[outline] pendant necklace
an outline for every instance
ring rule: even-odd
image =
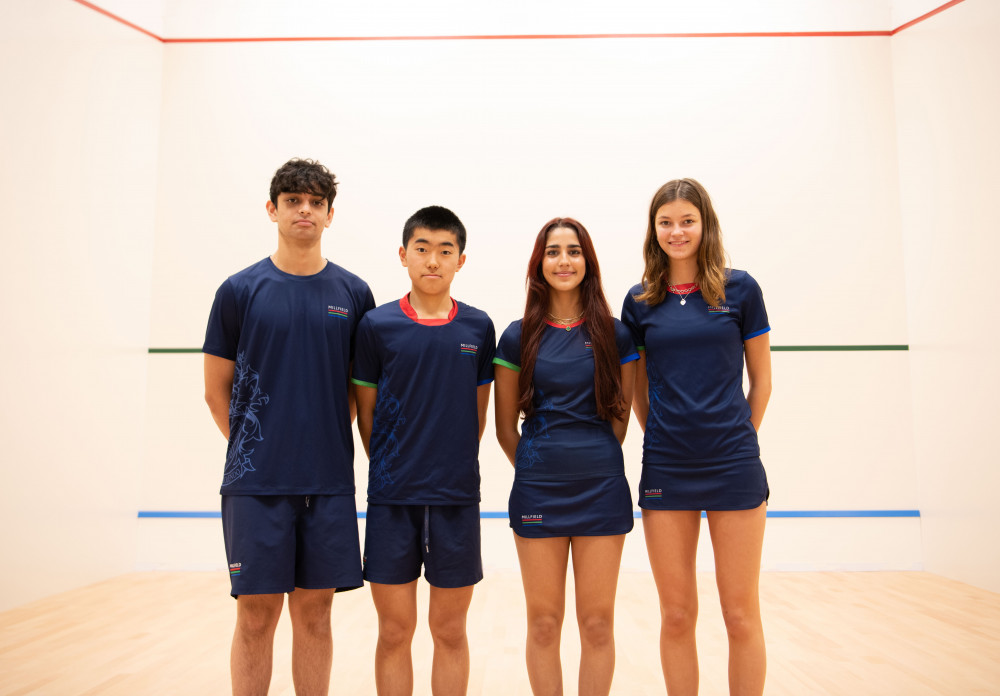
[[[672,285],[667,280],[668,289],[672,294],[676,294],[680,296],[680,305],[685,305],[687,296],[698,289],[697,283],[683,284],[686,285],[690,285],[686,292],[681,291],[678,286]]]
[[[553,320],[553,322],[563,325],[563,328],[568,332],[574,327],[570,326],[583,317],[583,313],[571,318],[565,319],[558,318],[550,313],[546,315]]]

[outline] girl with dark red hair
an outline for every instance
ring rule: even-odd
[[[526,599],[528,626],[526,657],[530,684],[534,693],[561,693],[560,633],[564,614],[567,567],[572,552],[578,620],[581,638],[580,694],[609,694],[615,661],[613,627],[616,586],[625,534],[633,528],[632,500],[625,475],[621,445],[626,433],[638,354],[627,329],[612,314],[603,292],[598,262],[590,236],[582,224],[570,218],[556,218],[547,223],[537,236],[527,271],[527,296],[524,317],[512,323],[501,336],[496,355],[496,433],[501,446],[516,470],[509,503],[510,524],[514,531]],[[524,421],[518,431],[518,419],[523,413]]]

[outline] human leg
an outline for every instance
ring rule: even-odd
[[[575,586],[577,616],[581,640],[581,655],[579,675],[579,696],[606,695],[610,693],[615,662],[614,619],[615,600],[621,557],[626,535],[573,537],[571,541]]]
[[[565,593],[567,566],[570,541],[568,537],[526,538],[515,534],[514,538],[520,565],[527,613],[526,661],[530,685],[534,694],[562,694],[562,676],[560,656],[560,638],[565,609]]]
[[[430,593],[428,622],[434,645],[431,685],[432,693],[436,696],[464,695],[467,690],[470,669],[469,650],[466,628],[467,616],[472,597],[474,585],[455,588],[446,588],[431,586]]]
[[[231,667],[232,689],[234,696],[255,696],[267,694],[271,677],[274,633],[280,616],[284,598],[283,594],[265,594],[261,595],[240,595],[237,599],[237,622],[231,649]]]
[[[758,509],[708,512],[708,519],[714,552],[717,583],[729,641],[729,675],[730,693],[734,696],[758,696],[763,693],[766,670],[766,652],[759,605],[759,578],[763,538],[766,518],[766,507],[763,503]]]
[[[700,511],[655,510],[643,509],[643,525],[647,549],[659,599],[661,616],[660,655],[667,691],[670,696],[686,696],[697,694],[699,678],[695,631],[698,608],[696,565],[697,542],[700,529]]]
[[[379,631],[375,657],[376,691],[381,696],[407,696],[413,692],[413,678],[411,644],[416,625],[416,580],[397,585],[371,582],[369,585],[378,616]]]
[[[292,672],[296,696],[325,696],[329,690],[333,644],[331,622],[331,607],[334,594],[334,589],[316,590],[298,588],[289,595],[288,603],[293,633]]]

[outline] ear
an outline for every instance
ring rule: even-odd
[[[462,268],[463,267],[466,260],[466,256],[464,253],[460,255],[456,269],[456,272]]]
[[[331,206],[326,216],[324,226],[325,228],[329,228],[332,222],[334,214],[334,208]]]
[[[399,255],[401,263],[403,267],[407,267],[406,254],[406,249],[402,245],[399,249]]]
[[[275,205],[269,199],[266,204],[266,209],[269,217],[272,222],[277,222],[277,210]]]

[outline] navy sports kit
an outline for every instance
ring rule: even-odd
[[[598,417],[594,381],[594,356],[586,323],[580,322],[567,327],[549,323],[544,330],[539,346],[533,373],[533,413],[523,421],[515,458],[515,478],[509,501],[510,525],[520,537],[611,535],[627,533],[633,526],[632,502],[624,472],[623,454],[611,423]],[[498,365],[520,372],[521,319],[511,323],[501,336],[495,361]],[[616,345],[621,365],[639,358],[638,354],[628,331],[619,320],[614,320]]]
[[[273,520],[244,513],[234,516],[232,506],[223,519],[234,595],[292,591],[300,578],[289,585],[277,563],[250,562],[243,555],[254,536],[261,548],[272,547],[292,529],[296,537],[295,556],[321,548],[320,540],[301,536],[317,525],[304,521],[315,516],[315,507],[304,516],[306,496],[343,496],[351,505],[324,505],[324,509],[337,510],[339,535],[345,543],[358,537],[354,505],[353,444],[348,397],[349,362],[353,354],[354,333],[363,314],[375,305],[370,289],[361,279],[330,261],[318,274],[303,276],[284,273],[268,257],[227,279],[217,291],[209,319],[203,352],[236,362],[230,409],[230,435],[221,491],[224,498],[231,496],[287,496],[293,501],[284,507],[285,531],[278,531]],[[346,548],[335,561],[338,568],[352,568],[350,586],[360,586],[360,554]],[[346,588],[340,569],[325,579],[310,575],[310,586]],[[296,556],[296,568],[304,562]]]
[[[446,545],[435,541],[438,527],[432,518],[433,506],[466,506],[475,511],[474,522],[448,531],[453,535],[463,531],[471,538],[453,542],[468,548],[479,548],[478,504],[480,499],[478,387],[492,383],[495,334],[491,319],[482,311],[455,300],[448,319],[420,320],[406,297],[379,307],[365,315],[358,328],[352,381],[357,385],[378,389],[369,448],[368,518],[366,522],[365,577],[372,581],[393,584],[410,580],[383,580],[382,570],[395,566],[404,577],[418,577],[420,564],[407,550],[397,561],[386,557],[399,545],[375,541],[396,536],[419,539],[423,555]],[[426,522],[417,535],[408,522],[388,528],[390,516],[377,514],[375,506],[430,506]],[[467,562],[480,568],[474,581],[466,582],[471,573],[454,568],[456,579],[443,575],[436,578],[442,587],[465,586],[481,579],[481,558],[478,552]],[[433,532],[428,543],[423,543],[426,532]]]
[[[769,491],[750,411],[743,389],[744,341],[771,331],[761,291],[755,280],[744,271],[727,269],[726,297],[721,306],[708,305],[698,289],[685,296],[686,304],[681,306],[676,295],[668,293],[663,302],[650,306],[633,298],[642,291],[641,285],[634,286],[624,300],[621,319],[631,331],[637,347],[645,351],[649,399],[649,411],[644,434],[642,476],[639,487],[640,507],[651,509],[692,510],[727,510],[754,509],[767,499]]]

